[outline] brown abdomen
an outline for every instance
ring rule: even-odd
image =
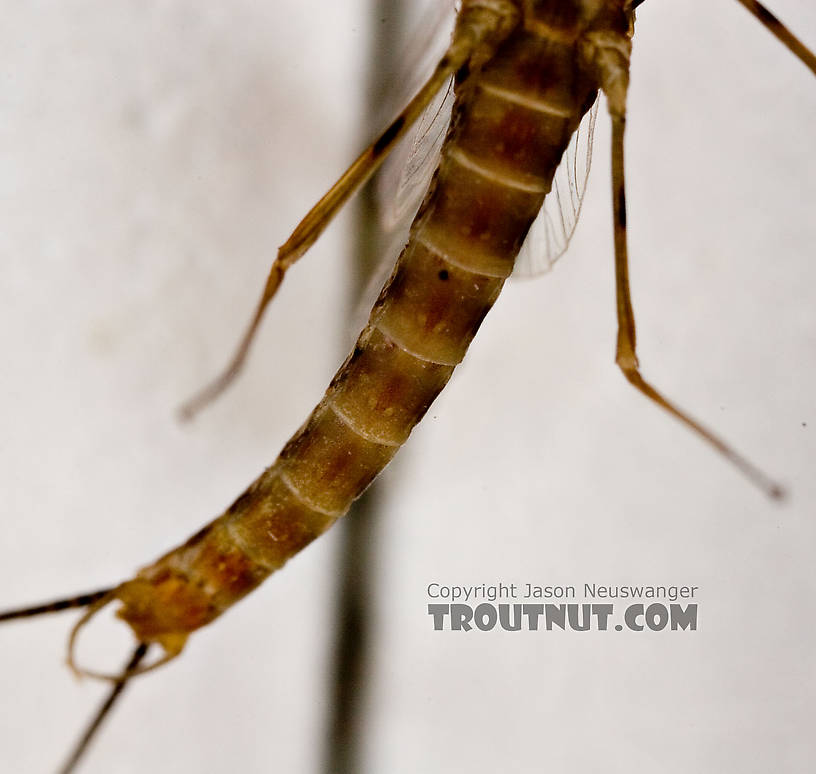
[[[284,448],[275,464],[264,472],[225,514],[117,590],[125,605],[119,614],[130,623],[140,641],[171,643],[218,616],[342,516],[389,461],[447,382],[511,272],[517,252],[550,187],[554,170],[594,91],[575,66],[574,30],[569,28],[547,38],[539,30],[515,32],[483,70],[458,83],[454,119],[435,178],[411,230],[411,236],[356,345],[311,416]]]

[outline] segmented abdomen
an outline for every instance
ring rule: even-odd
[[[581,116],[594,99],[594,87],[581,73],[576,52],[577,27],[549,23],[514,32],[487,65],[476,74],[459,73],[453,123],[443,149],[442,160],[393,273],[373,309],[368,324],[311,416],[284,448],[279,457],[221,517],[116,590],[124,605],[118,614],[129,622],[140,641],[162,643],[168,650],[179,651],[188,633],[212,620],[329,527],[384,468],[445,385],[512,270],[516,254],[549,189],[556,166]]]

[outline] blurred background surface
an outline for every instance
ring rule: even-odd
[[[585,209],[568,255],[547,278],[509,283],[452,382],[386,473],[371,605],[375,623],[363,758],[366,772],[598,771],[727,772],[806,771],[814,755],[813,569],[816,354],[816,153],[816,79],[734,2],[645,3],[634,40],[627,161],[632,286],[643,371],[660,388],[791,489],[788,503],[773,505],[700,442],[633,392],[612,363],[615,341],[608,123],[602,106]],[[316,403],[356,334],[347,305],[352,216],[342,216],[287,279],[239,383],[192,425],[178,426],[173,410],[223,365],[252,309],[277,245],[381,126],[362,131],[368,46],[381,23],[365,0],[202,3],[174,0],[118,4],[75,0],[7,5],[0,34],[0,429],[3,608],[105,586],[125,578],[219,514],[274,456]],[[134,684],[87,759],[82,772],[319,772],[329,694],[337,536],[330,533],[191,643],[174,665]],[[428,583],[498,583],[671,583],[699,585],[700,627],[696,633],[434,633],[426,611]],[[0,628],[0,747],[7,771],[50,771],[61,761],[106,687],[73,679],[62,662],[71,613]],[[129,649],[127,633],[102,625],[90,636],[85,658],[119,665]],[[807,44],[816,45],[816,9],[803,0],[774,0],[773,9]]]

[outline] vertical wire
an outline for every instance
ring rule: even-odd
[[[377,515],[382,509],[384,500],[383,481],[376,481],[355,504],[340,526],[341,532],[338,562],[334,629],[335,637],[331,649],[330,694],[326,719],[327,733],[323,770],[328,774],[355,774],[361,770],[362,744],[365,729],[364,706],[368,691],[372,632],[372,608],[375,600],[374,563],[378,542]],[[368,33],[369,45],[366,68],[365,104],[362,113],[361,135],[366,138],[372,134],[372,120],[377,114],[388,86],[388,73],[394,71],[394,59],[405,5],[403,0],[369,0],[368,15],[370,22]],[[349,308],[356,307],[371,275],[380,260],[379,207],[374,181],[369,181],[360,194],[355,207],[354,233],[348,270],[351,278]]]

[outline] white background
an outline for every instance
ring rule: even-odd
[[[615,334],[607,118],[601,110],[588,201],[569,255],[545,279],[509,284],[453,380],[387,473],[379,579],[371,594],[378,625],[366,749],[367,770],[381,772],[599,771],[724,772],[808,771],[814,756],[813,566],[816,441],[816,260],[816,79],[734,2],[650,1],[639,14],[633,57],[627,154],[632,285],[644,374],[792,490],[788,504],[773,505],[690,434],[638,396],[612,365]],[[190,427],[174,423],[173,409],[222,365],[255,302],[271,258],[299,218],[377,130],[360,131],[361,80],[370,25],[363,0],[200,3],[184,0],[120,3],[75,0],[5,5],[0,32],[0,602],[4,608],[119,582],[218,514],[267,465],[316,403],[352,339],[345,302],[348,219],[340,221],[292,273],[271,310],[247,372],[234,389]],[[322,753],[336,537],[330,534],[192,642],[174,665],[134,684],[87,760],[83,772],[314,772]],[[697,633],[434,633],[425,612],[427,584],[499,582],[687,583],[700,586],[700,629]],[[6,771],[54,770],[106,688],[74,680],[63,666],[65,636],[75,616],[66,614],[0,628],[0,748]],[[811,46],[816,46],[816,7],[803,0],[773,0],[773,10]],[[107,650],[111,666],[126,659],[127,637],[108,639],[104,624],[93,635],[88,660]]]

